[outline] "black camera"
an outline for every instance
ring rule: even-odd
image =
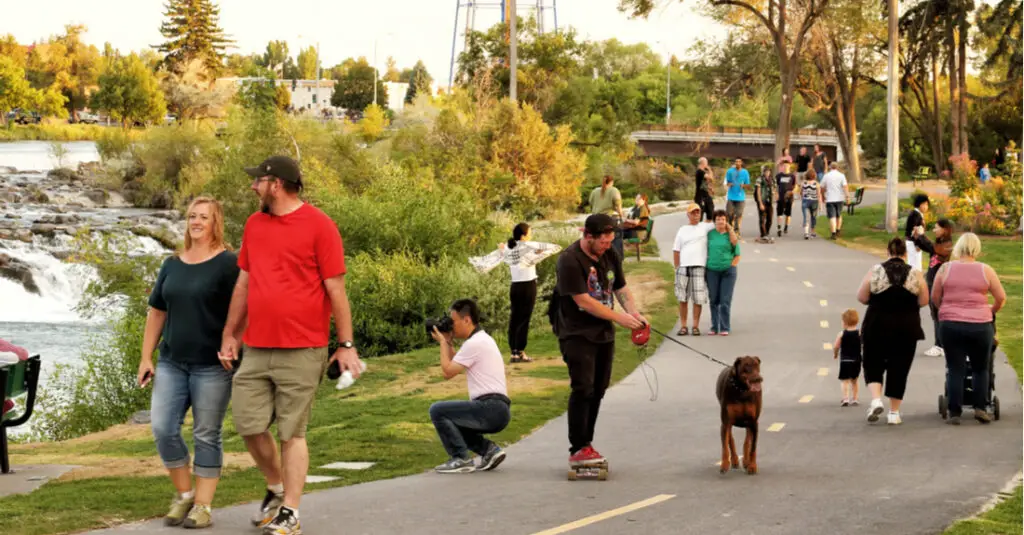
[[[428,335],[433,333],[434,328],[436,327],[438,331],[444,334],[452,332],[454,325],[453,320],[448,316],[444,316],[437,318],[427,318],[425,322],[425,328]]]

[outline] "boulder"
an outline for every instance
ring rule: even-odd
[[[50,179],[69,182],[83,181],[83,177],[71,169],[65,168],[51,169],[46,175]]]
[[[95,189],[85,192],[84,194],[89,200],[96,204],[100,205],[106,203],[109,197],[106,191],[99,189]]]
[[[40,290],[35,282],[29,265],[18,259],[0,252],[0,277],[6,278],[22,285],[28,292],[40,295]]]
[[[0,174],[13,174],[17,173],[17,169],[13,167],[9,166],[0,166]]]
[[[52,238],[56,235],[57,229],[56,225],[47,223],[36,223],[31,226],[30,230],[32,234],[40,235],[48,238]]]

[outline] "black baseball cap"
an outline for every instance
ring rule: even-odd
[[[271,156],[255,167],[244,168],[246,173],[255,178],[259,178],[265,176],[273,176],[281,180],[302,186],[302,176],[297,162],[291,158],[286,156]]]
[[[592,214],[585,219],[584,229],[586,233],[594,236],[598,236],[612,232],[616,229],[616,221],[610,216],[606,214]]]

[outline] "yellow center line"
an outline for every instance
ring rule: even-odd
[[[769,261],[772,262],[778,262],[778,259],[776,258],[769,258]]]
[[[766,431],[771,432],[778,432],[782,430],[786,424],[781,422],[775,422],[777,423],[772,423],[766,430]]]
[[[832,350],[833,348],[832,344],[830,343],[823,343],[823,349],[826,350]]]
[[[820,300],[820,306],[825,307],[829,304],[828,303],[827,300]]]
[[[758,249],[755,249],[754,251],[755,253],[759,253],[762,252]]]
[[[817,375],[820,376],[827,376],[829,372],[829,368],[819,368]]]
[[[812,395],[805,395],[799,399],[799,403],[808,403],[815,397]]]
[[[618,508],[607,511],[543,531],[537,532],[532,535],[555,535],[568,532],[574,530],[605,520],[666,501],[675,497],[675,495],[662,494]]]
[[[820,322],[820,326],[823,328],[828,328],[829,326],[829,324],[827,320],[823,320]]]
[[[787,266],[786,269],[791,272],[795,272],[795,268],[791,266]]]
[[[813,284],[809,281],[803,281],[803,284],[808,288],[814,287],[813,286]]]

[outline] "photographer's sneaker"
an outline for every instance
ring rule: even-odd
[[[944,356],[944,350],[940,347],[934,346],[923,353],[926,355],[930,357],[935,357]]]
[[[284,493],[278,494],[267,488],[266,494],[261,504],[258,512],[251,517],[251,523],[257,527],[263,527],[270,523],[277,514],[278,510],[283,503]]]
[[[873,399],[869,407],[867,415],[867,422],[876,422],[884,411],[884,407],[881,399]]]
[[[264,526],[262,531],[263,535],[301,535],[301,525],[294,511],[288,507],[282,506],[270,523]]]
[[[495,444],[492,443],[485,455],[481,457],[478,470],[487,471],[494,469],[496,467],[505,459],[506,455],[505,451]]]
[[[442,464],[434,468],[437,473],[470,473],[475,471],[476,467],[471,460],[454,457]]]
[[[180,494],[176,493],[168,512],[164,519],[164,524],[168,526],[176,526],[181,525],[192,508],[194,501],[194,497],[185,497]]]

